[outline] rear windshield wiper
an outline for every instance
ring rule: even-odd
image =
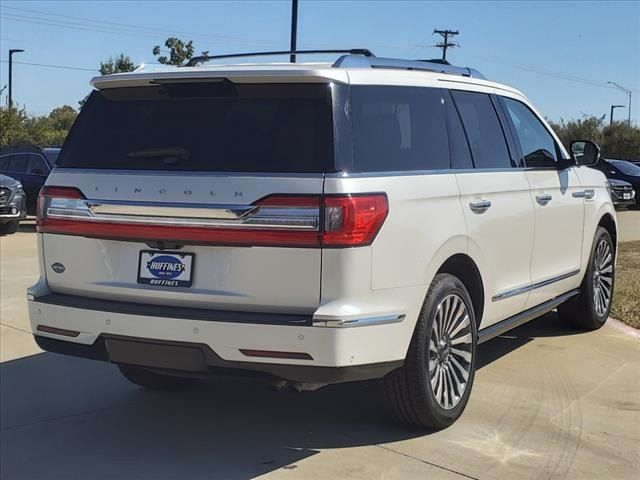
[[[161,148],[154,148],[144,149],[130,152],[126,155],[131,158],[162,158],[165,164],[175,164],[180,161],[187,160],[190,156],[190,152],[184,148],[180,147],[163,147]]]

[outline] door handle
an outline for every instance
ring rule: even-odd
[[[593,199],[595,195],[595,191],[592,189],[588,189],[581,191],[573,192],[572,195],[574,198],[578,198]]]
[[[552,195],[548,194],[544,193],[546,194],[542,194],[536,195],[536,199],[537,203],[543,206],[547,205],[552,199]]]
[[[479,200],[481,201],[473,202],[469,203],[470,208],[474,213],[481,214],[487,211],[491,206],[491,202],[487,200]]]

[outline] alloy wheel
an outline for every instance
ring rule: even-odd
[[[601,318],[607,311],[611,302],[613,285],[613,257],[611,245],[606,239],[601,239],[597,246],[594,260],[593,279],[593,301],[596,314]]]
[[[454,408],[460,401],[464,393],[471,373],[473,352],[472,329],[470,316],[465,303],[458,294],[450,294],[439,303],[435,312],[429,340],[428,357],[428,367],[430,386],[439,405],[443,408],[448,410]]]

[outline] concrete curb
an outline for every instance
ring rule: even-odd
[[[621,332],[636,338],[640,338],[640,330],[625,324],[619,320],[609,317],[607,323],[607,324],[611,326],[615,329]]]

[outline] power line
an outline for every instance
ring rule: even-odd
[[[32,66],[52,68],[57,68],[61,69],[85,71],[98,72],[100,69],[96,68],[91,69],[89,68],[73,67],[60,65],[35,63],[29,62],[13,61],[14,64],[18,64]],[[1,63],[8,63],[8,60],[0,60]]]
[[[473,55],[490,62],[505,65],[514,68],[519,69],[540,75],[593,86],[611,89],[615,88],[608,85],[604,82],[600,82],[576,76],[552,72],[541,68],[500,59],[493,57],[476,54]]]
[[[19,12],[24,12],[32,14],[44,15],[50,18],[35,18],[40,21],[53,22],[70,25],[70,28],[81,26],[85,29],[90,29],[97,28],[106,33],[114,33],[112,30],[116,29],[123,30],[127,33],[133,35],[157,37],[157,34],[168,35],[184,35],[206,39],[219,43],[227,43],[257,45],[265,45],[266,43],[257,39],[250,39],[243,37],[239,37],[215,34],[208,34],[180,31],[170,31],[158,28],[110,21],[92,18],[58,14],[44,11],[10,6],[3,6],[3,10],[7,9]],[[27,17],[13,13],[5,13],[4,16],[11,16],[9,19],[18,20],[11,17],[18,17],[31,20],[34,17]],[[83,23],[60,20],[57,18],[75,20]],[[93,23],[97,25],[87,25],[87,22]],[[110,29],[106,31],[103,29]]]

